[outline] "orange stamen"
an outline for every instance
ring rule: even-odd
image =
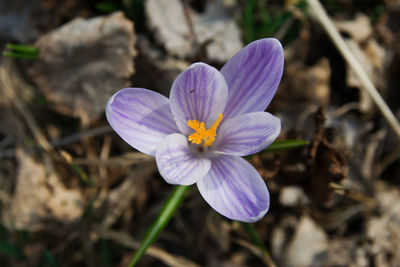
[[[222,121],[223,115],[219,114],[217,119],[213,124],[208,130],[205,129],[205,125],[204,122],[200,122],[196,120],[189,120],[187,124],[188,126],[194,130],[195,130],[195,133],[191,134],[188,138],[189,141],[196,144],[200,144],[204,141],[203,146],[202,144],[203,147],[210,146],[210,148],[215,140],[215,138],[217,129]]]

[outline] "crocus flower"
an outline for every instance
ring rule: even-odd
[[[197,184],[198,190],[211,207],[221,214],[231,219],[246,222],[255,222],[265,215],[269,207],[269,194],[266,184],[254,167],[241,157],[261,151],[272,143],[280,133],[281,124],[278,118],[264,111],[273,97],[281,79],[283,67],[283,50],[279,40],[268,38],[252,42],[241,50],[226,63],[220,71],[204,63],[195,63],[179,75],[173,83],[169,99],[162,95],[153,91],[141,88],[126,88],[119,91],[112,96],[107,104],[106,115],[111,126],[129,145],[146,154],[154,156],[160,173],[167,183],[185,185]]]

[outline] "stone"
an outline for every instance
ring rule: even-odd
[[[282,206],[290,207],[294,207],[304,205],[308,203],[309,203],[309,201],[303,190],[299,187],[295,186],[286,186],[281,189],[279,199]]]
[[[328,246],[328,238],[324,230],[317,225],[310,217],[304,215],[300,220],[296,229],[294,235],[287,248],[283,261],[283,266],[291,266],[302,267],[311,266],[314,260],[316,260],[317,256],[324,252]]]

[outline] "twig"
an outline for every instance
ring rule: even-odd
[[[273,261],[269,254],[269,253],[266,252],[262,250],[257,246],[247,241],[240,239],[236,238],[236,239],[231,240],[238,244],[246,248],[251,251],[251,252],[262,260],[267,266],[271,267],[275,267],[277,266]]]
[[[246,241],[237,240],[239,244],[241,244],[249,249],[258,256],[270,267],[275,267],[277,266],[273,260],[268,250],[265,246],[263,242],[258,235],[256,230],[253,224],[245,223],[242,224],[249,235],[251,239],[251,240],[254,245],[250,244],[251,246],[248,245]]]
[[[74,134],[58,139],[54,140],[51,141],[51,144],[55,147],[63,146],[74,142],[79,141],[84,138],[97,136],[100,135],[106,134],[112,132],[112,130],[110,126],[104,126],[102,127],[96,128],[88,130]]]
[[[332,40],[337,48],[340,52],[348,64],[356,74],[360,80],[364,87],[363,87],[368,93],[371,97],[374,102],[398,137],[400,140],[400,125],[398,121],[369,78],[360,64],[350,50],[337,30],[334,26],[320,2],[317,0],[307,0],[308,4],[313,10],[317,18]]]
[[[151,256],[161,261],[165,264],[169,266],[178,267],[199,267],[199,265],[181,256],[177,256],[169,253],[162,249],[152,245],[147,249],[146,253]],[[97,229],[97,233],[100,237],[104,238],[109,239],[119,244],[132,249],[136,249],[139,247],[139,243],[130,237],[128,233],[102,229]]]
[[[62,146],[68,145],[68,144],[79,141],[85,138],[92,137],[93,137],[106,134],[112,132],[112,130],[110,126],[103,126],[101,127],[92,129],[73,134],[59,139],[55,139],[50,141],[50,144],[55,148]],[[16,155],[16,149],[14,148],[9,148],[11,149],[0,150],[0,158],[11,157],[15,157]],[[41,146],[37,147],[41,149]]]
[[[389,154],[382,159],[381,162],[378,163],[377,168],[377,177],[380,177],[385,170],[392,164],[400,159],[400,147],[398,147],[395,149]]]
[[[42,132],[34,117],[24,101],[17,95],[21,90],[19,89],[28,87],[18,75],[14,70],[15,67],[10,60],[5,60],[0,63],[0,83],[3,88],[4,95],[8,102],[15,107],[17,111],[21,114],[28,128],[31,132],[36,142],[39,146],[43,148],[46,153],[42,153],[42,157],[48,173],[54,173],[54,167],[52,159],[50,155],[53,149],[52,145],[48,141],[45,136]]]
[[[198,35],[197,35],[193,21],[191,12],[190,7],[187,0],[181,0],[182,5],[185,18],[185,20],[189,29],[191,45],[193,46],[194,56],[193,54],[195,60],[200,61],[206,61],[207,57],[205,47],[209,44],[210,40],[206,40],[205,42],[200,43],[199,40]]]
[[[145,154],[138,152],[128,152],[124,154],[119,156],[111,157],[107,159],[87,158],[76,158],[71,161],[75,164],[82,165],[91,165],[112,166],[121,166],[134,165],[139,163],[146,162],[154,161],[154,157],[149,156]]]
[[[27,85],[21,85],[19,79],[15,77],[12,77],[12,73],[16,74],[13,70],[13,66],[10,61],[2,61],[0,69],[0,79],[1,79],[5,95],[10,104],[13,104],[25,120],[27,126],[32,133],[35,140],[45,151],[49,152],[52,148],[51,144],[47,140],[44,135],[41,131],[29,109],[21,99],[21,98],[17,96],[16,88]]]
[[[107,180],[108,172],[106,167],[101,165],[99,167],[98,165],[99,179],[100,184],[99,189],[98,195],[93,205],[94,209],[98,208],[103,204],[106,199],[108,195],[108,188],[109,186]],[[103,161],[108,160],[112,144],[112,140],[111,136],[107,135],[104,137],[104,141],[100,154],[100,160]]]

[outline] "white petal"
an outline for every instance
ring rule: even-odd
[[[230,59],[222,68],[221,72],[224,76],[228,86],[229,91],[227,104],[224,113],[224,118],[230,118],[237,115],[251,112],[264,111],[272,99],[280,82],[282,76],[284,63],[283,50],[282,46],[278,40],[273,38],[265,38],[253,42],[249,44]]]
[[[239,115],[225,121],[222,124],[218,130],[215,145],[215,151],[233,155],[244,156],[259,152],[271,144],[279,135],[281,128],[281,124],[280,119],[267,112],[255,112],[253,113],[248,113]]]
[[[218,117],[218,114],[223,112],[227,101],[228,91],[225,80],[221,73],[213,67],[203,63],[195,63],[179,75],[173,83],[170,94],[170,103],[172,113],[181,132],[188,135],[194,131],[187,126],[188,120],[196,120],[205,123],[206,128],[210,127]]]
[[[194,155],[190,150],[187,138],[186,136],[179,134],[172,134],[163,139],[158,147],[156,153],[156,160],[157,166],[161,175],[166,181],[166,182],[171,184],[190,185],[195,183],[206,175],[210,169],[211,165],[210,159]]]
[[[144,153],[154,156],[156,148],[162,139],[168,135],[179,131],[176,124],[173,119],[170,109],[169,101],[165,96],[150,90],[139,88],[125,88],[114,94],[107,103],[106,112],[107,119],[113,129],[131,146]]]
[[[246,222],[254,222],[262,218],[268,210],[269,206],[269,193],[266,185],[256,170],[244,159],[236,156],[222,155],[212,159],[212,165],[211,169],[207,175],[197,183],[198,188],[201,194],[211,207],[221,214],[231,219]]]

